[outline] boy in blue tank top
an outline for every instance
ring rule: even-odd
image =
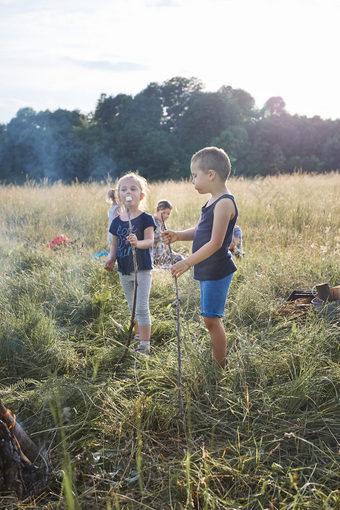
[[[200,281],[201,301],[201,313],[210,335],[212,343],[213,356],[217,364],[225,369],[227,341],[222,318],[228,291],[236,267],[228,249],[232,239],[233,231],[237,219],[238,213],[236,202],[226,186],[226,182],[230,174],[231,166],[229,158],[224,150],[214,147],[207,147],[194,154],[191,159],[191,170],[192,180],[196,190],[201,194],[209,193],[211,197],[202,208],[201,218],[195,227],[182,231],[165,231],[162,235],[164,242],[171,244],[176,241],[182,241],[193,240],[192,253],[189,257],[173,265],[171,269],[172,275],[177,278],[194,265],[194,278]]]

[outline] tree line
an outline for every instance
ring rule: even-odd
[[[306,172],[324,172],[340,169],[340,120],[324,120],[317,116],[311,118],[288,114],[282,97],[270,97],[262,109],[256,108],[254,99],[248,92],[223,85],[217,92],[205,92],[201,81],[196,78],[175,77],[160,84],[153,82],[135,96],[120,94],[113,96],[101,94],[94,111],[86,115],[76,111],[63,110],[35,112],[32,108],[21,108],[9,123],[0,125],[0,181],[21,183],[28,179],[61,180],[65,182],[94,180],[113,179],[128,171],[137,170],[149,180],[178,179],[188,177],[190,159],[193,153],[205,146],[215,145],[226,150],[230,157],[234,175],[252,176],[294,172],[301,169]]]

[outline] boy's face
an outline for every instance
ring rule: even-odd
[[[158,219],[162,221],[162,218],[164,222],[168,219],[171,213],[171,209],[169,208],[163,208],[159,210],[158,210],[156,214]]]
[[[201,194],[205,194],[209,192],[211,180],[209,173],[202,171],[197,163],[193,163],[191,166],[191,171],[192,181],[196,190]]]

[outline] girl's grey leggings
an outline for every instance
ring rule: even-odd
[[[151,270],[146,270],[142,271],[138,271],[137,275],[138,287],[137,285],[136,308],[136,317],[139,326],[147,326],[151,325],[149,306],[149,299],[152,277]],[[128,303],[130,314],[132,314],[135,278],[134,273],[130,273],[129,275],[124,275],[119,272],[119,276],[125,297]]]

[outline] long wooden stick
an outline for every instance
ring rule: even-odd
[[[176,311],[177,319],[176,323],[177,343],[178,372],[177,382],[178,390],[179,406],[183,424],[185,419],[184,410],[182,390],[182,375],[181,352],[181,345],[180,322],[180,304],[178,288],[178,284],[177,277],[174,278],[175,283],[176,303]],[[173,253],[170,244],[168,244],[170,253],[171,264],[173,264]],[[161,213],[161,217],[162,221],[163,229],[166,230],[166,226],[163,217],[163,213]]]
[[[117,362],[116,365],[117,366],[122,362],[126,355],[130,345],[132,336],[132,332],[135,324],[135,320],[136,302],[138,282],[138,268],[135,247],[131,244],[132,251],[134,270],[134,289],[133,304],[132,309],[131,318],[126,345],[122,355]],[[129,233],[132,234],[132,226],[130,212],[130,206],[129,202],[131,201],[131,197],[126,197],[126,208],[128,216],[129,228]]]

